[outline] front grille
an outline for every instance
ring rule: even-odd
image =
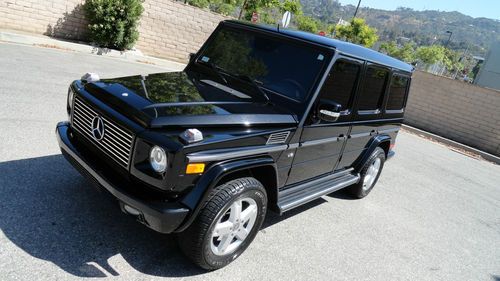
[[[73,129],[82,134],[98,148],[119,164],[125,168],[128,168],[134,137],[134,135],[124,128],[105,117],[99,114],[80,98],[75,96],[72,123]],[[96,140],[92,133],[92,127],[93,119],[98,116],[103,120],[104,128],[104,137],[100,140]]]

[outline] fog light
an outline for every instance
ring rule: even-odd
[[[155,146],[151,149],[150,154],[150,163],[154,171],[161,173],[165,172],[165,171],[167,167],[167,157],[165,151],[161,148],[157,146]]]

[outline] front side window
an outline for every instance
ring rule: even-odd
[[[382,101],[384,93],[389,72],[388,70],[378,67],[369,66],[367,69],[362,86],[358,104],[358,111],[374,111],[380,108]]]
[[[386,110],[399,110],[403,109],[406,96],[409,79],[408,77],[398,75],[394,75],[392,79],[391,84],[389,91],[389,95],[386,107]]]
[[[247,30],[224,27],[218,31],[199,57],[198,63],[210,64],[227,74],[252,79],[261,86],[275,94],[279,94],[299,102],[304,101],[310,92],[327,61],[327,55],[314,47],[289,40],[280,39],[266,34]]]
[[[355,89],[356,83],[359,75],[360,69],[360,65],[342,60],[335,62],[335,63],[326,80],[321,90],[320,95],[321,99],[327,99],[331,101],[335,102],[341,105],[343,110],[349,109],[350,105],[351,98]]]

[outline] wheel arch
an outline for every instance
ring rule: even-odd
[[[354,171],[357,172],[361,171],[366,162],[370,157],[373,152],[377,147],[380,147],[384,150],[386,158],[387,156],[390,148],[391,138],[389,135],[378,135],[371,139],[367,145],[367,149],[365,149],[364,153],[357,159],[353,166],[354,167]]]
[[[192,210],[185,220],[175,232],[180,232],[186,229],[192,223],[207,200],[212,190],[219,185],[232,180],[243,177],[250,176],[255,178],[262,183],[266,191],[268,198],[268,206],[272,209],[276,208],[277,204],[278,182],[278,177],[276,165],[272,157],[267,156],[249,159],[243,159],[227,162],[218,163],[210,167],[200,178],[193,189],[180,201],[185,205]]]

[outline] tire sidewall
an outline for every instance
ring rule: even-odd
[[[231,197],[219,211],[212,221],[210,226],[205,234],[202,245],[203,249],[203,258],[206,263],[207,264],[212,267],[217,268],[223,267],[233,261],[243,253],[253,240],[257,234],[265,218],[267,207],[267,196],[264,189],[260,186],[252,185],[247,186]],[[256,202],[258,209],[257,217],[254,225],[251,231],[247,237],[238,248],[237,250],[227,255],[216,255],[212,252],[211,245],[211,238],[213,230],[221,216],[223,216],[233,202],[243,198],[252,198]]]
[[[380,176],[384,166],[385,162],[386,159],[384,150],[383,150],[379,147],[377,147],[370,157],[369,159],[363,168],[361,172],[361,177],[359,185],[359,197],[364,197],[368,195],[374,187],[376,184]],[[363,189],[363,182],[366,175],[368,169],[378,157],[381,161],[380,167],[375,179],[372,184],[367,190]]]

